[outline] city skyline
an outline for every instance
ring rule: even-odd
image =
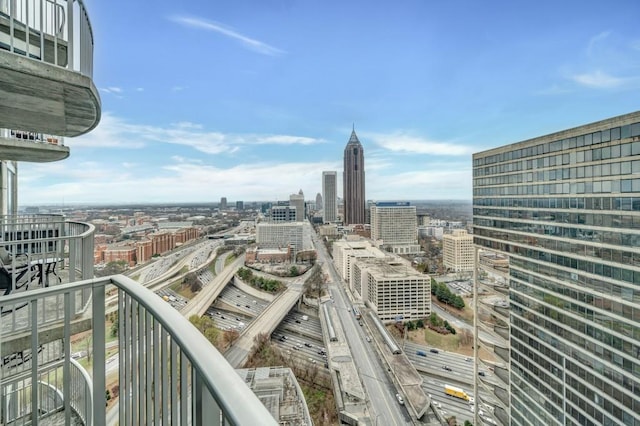
[[[94,77],[102,98],[102,121],[90,135],[64,141],[72,150],[65,163],[20,164],[21,205],[123,202],[200,202],[227,197],[246,200],[282,198],[301,187],[307,195],[321,191],[317,177],[324,170],[340,170],[342,147],[354,121],[367,154],[367,199],[471,199],[471,153],[636,110],[640,81],[640,31],[634,24],[640,5],[631,1],[617,1],[612,4],[542,1],[527,6],[495,1],[490,8],[467,1],[453,5],[410,2],[398,7],[360,2],[341,3],[224,4],[194,1],[176,8],[175,2],[157,1],[152,8],[127,3],[86,1],[96,39]],[[295,177],[295,185],[280,177]]]

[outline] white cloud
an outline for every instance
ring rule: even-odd
[[[91,133],[68,140],[67,145],[77,147],[108,147],[138,149],[147,146],[151,143],[165,143],[188,146],[206,154],[233,153],[244,147],[254,145],[307,145],[323,143],[323,140],[310,137],[291,135],[233,134],[204,130],[201,124],[189,122],[178,122],[165,127],[135,124],[130,123],[105,111],[102,116],[101,122]]]
[[[119,87],[111,86],[112,87],[100,88],[99,90],[105,93],[114,94],[121,94],[123,93],[123,89]]]
[[[448,155],[455,156],[471,154],[475,150],[471,147],[449,142],[437,142],[428,140],[424,138],[416,137],[400,133],[394,134],[374,134],[366,135],[374,142],[381,147],[394,152],[398,152],[435,155]]]
[[[314,197],[320,186],[322,171],[331,169],[334,164],[322,162],[308,162],[240,164],[226,169],[204,164],[198,160],[176,157],[169,163],[157,168],[153,175],[140,171],[118,169],[117,173],[107,164],[84,164],[91,169],[77,169],[77,173],[65,173],[70,165],[57,167],[52,164],[35,164],[25,169],[21,177],[21,189],[25,195],[21,201],[26,204],[60,203],[63,199],[66,203],[80,202],[92,202],[113,203],[170,201],[179,202],[217,200],[223,195],[236,200],[272,200],[283,199],[302,188],[309,199]],[[282,176],[296,176],[295,182]]]
[[[596,71],[582,74],[575,74],[571,76],[572,80],[581,85],[593,88],[613,88],[618,87],[626,83],[627,79],[612,76],[597,69]]]
[[[224,26],[220,24],[200,19],[187,17],[175,16],[170,18],[173,21],[193,28],[202,29],[219,33],[227,37],[238,41],[247,48],[261,54],[272,56],[277,56],[285,53],[284,51],[275,47],[269,45],[263,42],[246,36]]]

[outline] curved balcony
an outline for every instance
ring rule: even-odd
[[[25,306],[29,320],[29,339],[21,351],[39,355],[15,365],[11,371],[4,367],[0,376],[0,418],[12,417],[17,424],[62,422],[73,417],[85,425],[118,424],[247,425],[277,425],[274,418],[223,357],[187,319],[152,292],[129,278],[120,275],[65,284],[0,297],[0,307]],[[85,377],[86,388],[72,384],[72,357],[83,356],[73,352],[72,342],[77,338],[73,323],[78,316],[83,316],[91,322],[91,336],[85,348],[91,352],[90,376]],[[62,333],[56,341],[41,345],[50,324],[41,322],[40,313],[50,297],[59,300],[57,308],[62,313],[59,322]],[[104,310],[107,286],[115,286],[118,294],[118,313],[116,319]],[[20,396],[20,406],[9,413],[7,397],[16,388],[27,389]],[[75,302],[77,295],[89,292],[89,312]],[[52,363],[58,363],[63,373],[54,377],[43,374]],[[117,331],[117,339],[107,344],[107,320]],[[118,402],[108,401],[105,389],[118,394]],[[0,334],[3,340],[17,331],[10,330]],[[116,343],[117,355],[108,356],[108,352]],[[54,394],[54,404],[45,394]],[[43,388],[56,391],[43,393]]]
[[[0,129],[0,158],[6,160],[36,162],[49,162],[63,160],[69,156],[69,148],[64,145],[64,139],[61,137],[39,133],[5,129]]]
[[[88,15],[82,0],[45,0],[41,1],[25,0],[0,0],[0,112],[0,127],[63,136],[76,136],[89,132],[98,124],[101,114],[101,106],[98,92],[92,80],[93,66],[93,34]]]

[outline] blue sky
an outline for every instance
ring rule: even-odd
[[[68,203],[193,202],[228,200],[282,200],[301,189],[310,200],[320,191],[322,170],[337,170],[341,181],[343,152],[353,124],[365,151],[367,199],[471,199],[471,153],[640,109],[640,3],[636,0],[499,1],[463,0],[439,1],[334,1],[330,0],[230,1],[108,1],[86,0],[95,36],[94,80],[102,99],[102,122],[92,133],[65,141],[72,151],[69,159],[57,163],[20,164],[20,204]]]

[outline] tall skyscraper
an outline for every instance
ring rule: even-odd
[[[315,203],[315,209],[316,211],[321,209],[322,208],[323,200],[322,195],[321,193],[317,193]]]
[[[337,171],[323,171],[322,176],[322,184],[323,222],[336,222],[338,213],[337,202]]]
[[[221,197],[220,204],[219,208],[221,209],[219,210],[226,210],[227,208],[227,198],[225,197]]]
[[[480,248],[508,255],[508,270],[504,288],[488,281],[479,273],[475,288],[494,287],[502,291],[503,300],[491,299],[478,292],[478,315],[485,319],[479,339],[482,347],[499,349],[494,360],[483,360],[480,367],[485,371],[486,364],[496,367],[494,375],[478,378],[481,386],[485,381],[496,397],[481,402],[494,405],[496,415],[502,423],[517,425],[640,425],[640,111],[479,153],[473,156],[474,243]],[[509,338],[500,345],[489,340],[492,334]]]
[[[353,130],[344,151],[343,188],[344,212],[344,225],[366,223],[365,216],[365,184],[364,155],[363,148],[354,130]]]

